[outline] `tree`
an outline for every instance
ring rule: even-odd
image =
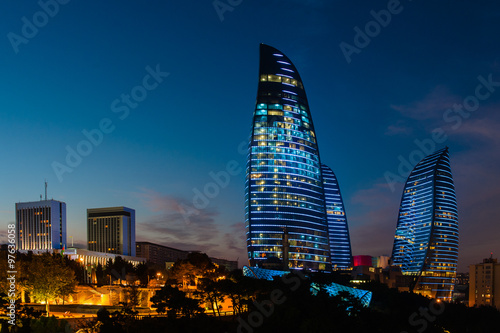
[[[202,278],[198,286],[198,290],[199,290],[196,294],[204,301],[211,304],[212,309],[214,316],[216,312],[219,317],[220,313],[219,309],[220,305],[224,300],[224,295],[221,290],[219,281],[213,281],[207,278]]]
[[[129,285],[131,286],[128,286],[125,292],[125,298],[124,305],[129,307],[133,310],[135,310],[135,307],[139,306],[141,302],[141,293],[138,286],[134,285]]]
[[[197,285],[199,279],[210,279],[214,281],[226,275],[227,272],[223,266],[216,266],[205,253],[192,252],[188,254],[187,259],[178,260],[169,271],[169,278],[175,279],[178,283],[182,283],[184,285]]]
[[[106,284],[106,275],[105,275],[103,266],[99,263],[98,263],[95,270],[97,285],[102,285]]]
[[[109,259],[107,263],[105,268],[104,273],[114,278],[114,280],[126,280],[126,273],[134,273],[134,268],[132,264],[126,260],[119,256],[118,256],[113,260]]]
[[[76,285],[75,275],[72,269],[65,265],[63,260],[64,259],[57,255],[44,254],[37,256],[33,256],[33,260],[28,264],[28,268],[26,276],[25,284],[27,288],[36,301],[45,301],[47,316],[49,315],[49,301],[57,298],[66,296],[74,292],[74,288]]]
[[[166,312],[171,317],[175,317],[179,314],[189,318],[196,316],[204,312],[204,311],[200,306],[200,300],[187,297],[185,293],[177,288],[166,284],[164,287],[155,293],[151,300],[158,313],[161,314]]]
[[[248,304],[254,293],[253,286],[253,279],[244,277],[236,277],[232,276],[231,278],[227,278],[216,282],[218,290],[224,295],[231,300],[232,304],[233,310],[234,315],[240,315],[243,313],[246,306]]]
[[[54,315],[50,317],[41,317],[38,319],[33,319],[30,326],[33,333],[44,333],[67,332],[66,328],[68,327],[68,322],[63,319],[58,320]]]
[[[16,283],[14,283],[15,289],[15,298],[19,299],[23,293],[24,289],[23,281],[25,280],[25,271],[22,259],[24,256],[19,253],[15,253],[16,261],[14,269],[9,268],[8,255],[13,255],[6,250],[2,250],[0,253],[0,293],[3,293],[7,295],[13,291],[10,290],[11,284],[9,279],[13,275],[7,272],[10,271],[16,271],[15,275],[15,279]]]

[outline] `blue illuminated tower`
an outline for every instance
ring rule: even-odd
[[[321,164],[323,180],[327,220],[330,246],[330,252],[332,269],[346,269],[352,267],[352,255],[351,246],[346,214],[338,182],[336,177],[332,170],[327,165]]]
[[[459,236],[457,203],[447,147],[430,155],[417,164],[409,176],[403,192],[399,213],[392,255],[393,264],[401,267],[403,274],[414,277],[412,286],[416,292],[438,299],[450,300],[454,285],[453,281],[456,275],[458,255],[458,244]]]
[[[253,267],[269,258],[284,260],[283,248],[288,248],[288,265],[292,268],[306,268],[316,270],[330,269],[330,252],[320,160],[316,136],[303,83],[297,70],[288,57],[273,47],[261,44],[258,92],[247,161],[245,195],[247,249],[250,263]],[[288,246],[282,246],[288,238]],[[287,237],[283,236],[286,227]]]

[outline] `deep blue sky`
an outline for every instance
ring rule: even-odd
[[[302,77],[308,97],[323,162],[330,166],[338,176],[346,205],[354,254],[390,255],[403,183],[389,185],[384,176],[387,172],[398,173],[399,155],[407,159],[418,148],[413,141],[431,138],[432,129],[443,128],[448,138],[436,147],[449,146],[460,208],[460,272],[492,253],[500,254],[498,212],[500,176],[499,163],[500,87],[480,88],[480,94],[491,93],[468,118],[446,122],[442,117],[454,103],[460,104],[469,96],[475,96],[479,76],[500,82],[500,6],[494,1],[401,1],[388,24],[373,33],[369,43],[353,54],[348,64],[339,45],[344,42],[354,46],[355,26],[363,30],[374,19],[370,12],[388,8],[389,1],[244,1],[219,17],[211,1],[69,1],[44,23],[38,2],[1,1],[0,11],[5,14],[0,23],[0,146],[3,158],[0,179],[0,220],[4,226],[15,219],[14,202],[38,200],[47,178],[50,197],[67,202],[68,234],[78,244],[86,244],[86,208],[123,205],[137,209],[137,238],[189,250],[202,250],[213,256],[246,261],[243,200],[245,155],[237,147],[248,138],[257,89],[259,42],[279,48],[294,62]],[[114,127],[80,164],[58,179],[52,163],[66,164],[66,145],[74,149],[85,137],[81,131],[95,129],[107,117]],[[170,73],[122,120],[111,108],[113,101],[142,83],[148,67]],[[200,210],[192,203],[196,189],[203,191],[205,185],[213,181],[209,174],[224,171],[230,161],[242,169]],[[33,23],[34,15],[40,27],[19,44],[12,46],[13,34],[22,37],[26,20]]]

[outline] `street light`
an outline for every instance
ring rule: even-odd
[[[83,277],[82,275],[83,280],[82,280],[84,284],[85,282],[85,271],[84,262],[84,258],[82,257],[80,257],[79,260],[81,262],[82,266],[83,274],[82,273]]]

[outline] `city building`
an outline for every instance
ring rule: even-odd
[[[390,288],[397,288],[401,292],[405,291],[409,291],[408,284],[408,277],[403,275],[400,268],[396,266],[389,266],[384,268],[380,267],[362,266],[357,266],[352,269],[351,274],[351,278],[350,282],[356,284],[361,284],[366,283],[370,281],[374,281],[385,284]]]
[[[457,273],[455,281],[456,286],[457,285],[468,285],[469,283],[469,274],[468,272],[466,273]]]
[[[15,207],[16,211],[16,221],[17,239],[16,248],[19,250],[43,250],[62,249],[66,247],[66,203],[54,200],[39,200],[41,201],[16,203]]]
[[[374,267],[374,265],[373,260],[374,262],[374,257],[367,255],[357,255],[353,257],[353,265],[354,267],[361,266]]]
[[[386,268],[390,266],[389,261],[390,261],[390,257],[386,256],[380,256],[374,257],[367,255],[355,255],[357,256],[353,256],[353,266],[355,267],[360,266],[364,266],[382,268]]]
[[[495,307],[500,310],[500,264],[497,259],[490,258],[484,259],[482,263],[469,266],[469,306],[475,306],[486,305]]]
[[[110,253],[131,256],[135,256],[136,251],[135,236],[135,210],[125,207],[107,207],[105,208],[99,208],[87,209],[87,232],[88,250],[105,253]]]
[[[322,291],[325,291],[331,298],[340,294],[338,293],[346,292],[360,301],[363,306],[368,307],[370,304],[372,296],[372,292],[370,291],[349,287],[336,283],[322,284],[313,282],[310,289],[312,294],[316,295]],[[253,267],[243,266],[243,275],[252,278],[272,281],[277,278],[282,278],[291,272],[288,271],[265,269],[257,267]]]
[[[87,283],[96,283],[96,270],[98,265],[101,265],[104,269],[109,260],[114,261],[118,256],[135,266],[141,263],[147,262],[145,258],[136,257],[116,254],[91,251],[85,249],[69,248],[63,252],[64,255],[77,262],[84,267],[84,281]],[[123,272],[115,272],[113,279],[125,280],[127,278],[123,274]]]
[[[167,268],[179,260],[187,259],[188,253],[197,251],[186,251],[169,247],[162,245],[149,242],[136,242],[136,256],[144,258],[149,262],[162,266],[167,266]],[[231,271],[238,268],[238,262],[229,260],[212,257],[208,258],[215,264],[226,267],[227,270]]]
[[[429,297],[451,301],[457,267],[459,238],[457,202],[450,164],[448,148],[446,147],[426,157],[417,164],[407,179],[402,196],[396,229],[392,254],[393,265],[400,267],[403,273],[413,278],[410,288],[416,292]]]
[[[185,251],[161,245],[148,242],[136,242],[136,255],[147,259],[147,261],[161,266],[165,266],[165,263],[171,263],[175,262],[179,260],[186,259],[190,251]]]
[[[221,259],[219,258],[210,257],[209,259],[216,265],[225,267],[227,271],[232,271],[238,269],[238,261],[234,260]]]
[[[290,268],[296,268],[318,270],[331,270],[331,263],[320,156],[314,127],[305,91],[300,75],[290,59],[278,50],[270,46],[261,44],[258,92],[248,153],[245,188],[245,215],[248,257],[251,266],[255,266],[269,258],[279,258]],[[288,234],[285,238],[285,229]]]
[[[328,229],[330,249],[330,256],[332,269],[347,269],[352,267],[352,253],[348,226],[346,214],[338,182],[334,173],[327,165],[323,164],[321,166],[323,181]]]

